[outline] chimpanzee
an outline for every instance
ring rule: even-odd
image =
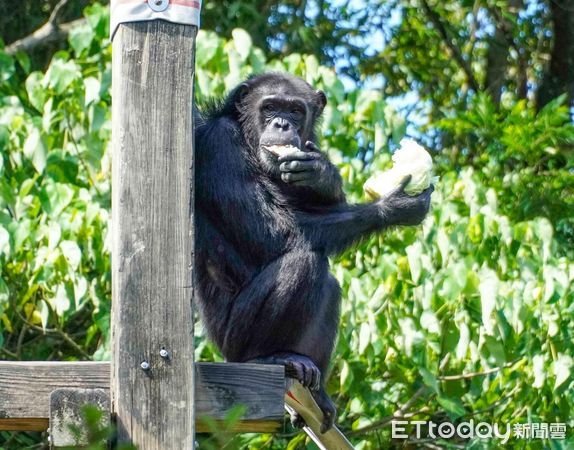
[[[295,76],[279,73],[268,73],[252,77],[235,88],[222,103],[196,119],[196,210],[197,244],[196,249],[198,302],[207,331],[228,361],[241,362],[250,361],[283,364],[287,374],[309,388],[324,413],[323,432],[331,427],[335,419],[335,407],[324,390],[322,374],[326,372],[337,333],[340,302],[340,287],[329,271],[328,257],[343,251],[362,238],[391,226],[420,224],[428,211],[432,187],[416,197],[402,192],[409,180],[383,199],[363,204],[346,204],[340,174],[316,145],[315,126],[326,104],[326,95]]]

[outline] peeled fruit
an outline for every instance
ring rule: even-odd
[[[421,146],[411,139],[403,139],[400,143],[401,147],[393,154],[392,159],[394,164],[392,168],[384,172],[376,174],[369,178],[364,185],[364,189],[367,195],[374,199],[386,196],[392,191],[398,187],[402,181],[407,175],[411,175],[411,179],[403,191],[409,195],[418,195],[430,186],[433,180],[432,171],[432,159],[429,153]]]
[[[279,157],[295,152],[299,151],[299,148],[296,147],[291,145],[269,145],[264,147],[266,148],[265,149]]]

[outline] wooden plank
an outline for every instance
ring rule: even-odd
[[[18,432],[25,431],[44,431],[48,430],[49,426],[49,418],[48,417],[44,418],[0,418],[0,431],[14,431]]]
[[[217,421],[223,419],[235,405],[242,404],[246,409],[245,416],[229,431],[254,432],[270,432],[280,428],[284,415],[284,406],[283,399],[285,391],[284,367],[277,365],[268,365],[225,363],[196,363],[196,402],[197,432],[206,432],[211,430],[202,417],[211,417]],[[51,392],[60,388],[99,389],[109,390],[110,362],[12,362],[0,361],[0,430],[21,431],[45,431],[48,427],[49,409]]]
[[[109,363],[89,362],[76,363],[54,362],[10,362],[0,361],[0,430],[46,430],[49,416],[49,398],[52,391],[61,388],[80,388],[109,389]],[[13,421],[17,419],[22,420],[17,424]]]
[[[90,440],[88,433],[94,431],[87,428],[83,408],[89,404],[101,411],[102,415],[97,426],[98,431],[108,429],[110,425],[110,404],[109,391],[102,389],[74,389],[66,388],[52,391],[49,400],[50,417],[49,422],[50,445],[51,449],[87,446]],[[100,444],[106,445],[105,437]],[[76,430],[74,433],[72,427]]]
[[[237,405],[242,405],[246,408],[243,420],[234,425],[232,431],[246,431],[271,432],[278,429],[285,414],[283,400],[277,397],[279,393],[285,394],[285,387],[284,366],[277,365],[198,363],[196,373],[196,406],[197,426],[198,432],[205,432],[212,431],[207,422],[202,419],[208,417],[218,420],[225,419],[230,410]]]
[[[194,447],[193,295],[193,208],[194,204],[193,100],[195,39],[197,28],[163,21],[149,21],[121,24],[113,40],[112,146],[113,160],[112,183],[112,362],[111,385],[112,410],[116,419],[119,442],[131,442],[141,450],[190,449]],[[160,357],[160,349],[168,351],[169,358]]]

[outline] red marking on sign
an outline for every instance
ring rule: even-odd
[[[170,3],[173,4],[191,7],[193,8],[200,9],[201,6],[199,1],[194,0],[171,0]]]
[[[287,394],[290,397],[298,403],[301,404],[291,392],[292,391],[288,391]]]

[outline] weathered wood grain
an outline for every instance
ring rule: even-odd
[[[239,364],[198,363],[196,373],[196,395],[195,400],[198,432],[212,431],[204,417],[220,420],[225,419],[231,409],[237,405],[243,405],[245,409],[243,420],[235,424],[230,430],[237,431],[248,431],[271,432],[278,428],[285,414],[283,400],[278,398],[278,394],[285,392],[284,366],[275,365]]]
[[[233,407],[240,404],[245,406],[245,414],[241,421],[236,423],[229,431],[260,432],[270,432],[275,430],[281,425],[284,414],[285,379],[283,366],[267,365],[224,363],[196,363],[195,392],[197,424],[197,432],[211,431],[208,424],[203,418],[210,417],[217,423],[224,419]],[[63,388],[90,389],[100,389],[109,390],[110,364],[106,362],[10,362],[0,361],[0,430],[23,431],[44,431],[48,429],[48,420],[50,412],[50,396],[52,391]]]
[[[89,432],[94,431],[87,428],[83,409],[86,405],[90,405],[101,411],[102,415],[98,425],[98,429],[107,429],[110,425],[110,404],[109,391],[102,389],[91,389],[65,388],[52,391],[49,400],[50,417],[49,422],[50,444],[51,449],[87,446],[90,442]],[[105,444],[105,436],[100,443]],[[74,427],[74,433],[70,427]]]
[[[112,196],[113,245],[112,250],[112,362],[111,385],[112,410],[116,418],[119,442],[131,442],[143,450],[190,449],[194,447],[193,328],[192,300],[193,296],[193,135],[193,100],[195,39],[197,28],[163,21],[147,21],[121,25],[113,41],[112,146],[113,151]],[[160,357],[161,348],[169,352],[169,358]],[[149,370],[142,370],[142,363],[149,366]]]
[[[74,363],[46,362],[8,362],[0,361],[0,429],[6,429],[15,430],[15,419],[22,420],[20,427],[24,427],[25,420],[30,420],[30,430],[46,430],[49,413],[49,399],[51,391],[62,388],[94,388],[109,389],[109,363],[90,362]]]

